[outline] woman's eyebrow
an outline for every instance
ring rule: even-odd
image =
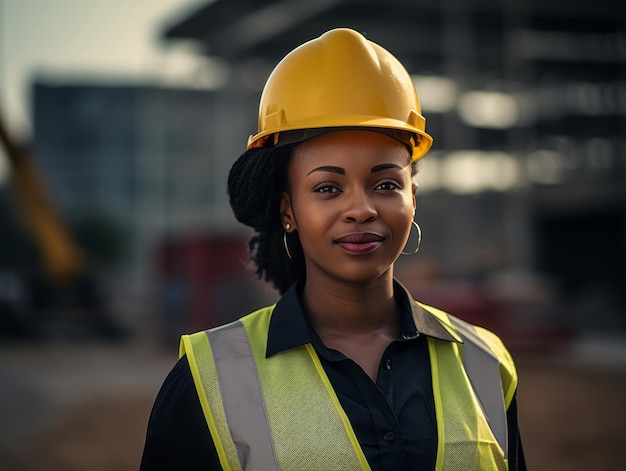
[[[311,171],[307,173],[307,176],[315,172],[328,172],[337,174],[342,175],[346,175],[345,169],[335,166],[321,166],[311,170]],[[396,164],[390,163],[383,164],[377,165],[371,168],[371,174],[390,169],[402,169],[402,167]]]
[[[308,175],[307,176],[313,173],[318,171],[335,173],[341,175],[345,175],[345,171],[343,168],[334,166],[322,166],[315,168],[306,174]]]
[[[396,164],[390,163],[387,163],[383,164],[377,165],[371,168],[371,172],[372,174],[389,169],[402,169],[402,167]]]

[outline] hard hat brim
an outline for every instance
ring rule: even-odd
[[[247,145],[247,149],[275,145],[278,141],[278,135],[282,132],[290,132],[296,130],[323,130],[360,129],[376,131],[393,130],[407,131],[415,136],[412,146],[412,160],[417,160],[426,154],[432,145],[433,139],[430,135],[419,129],[404,122],[387,118],[355,116],[333,116],[325,119],[325,126],[321,127],[305,121],[297,124],[291,124],[282,128],[280,127],[265,131],[249,137]],[[319,132],[308,135],[311,137],[320,133]],[[313,118],[312,122],[320,122]],[[304,137],[300,140],[304,140],[308,137]]]

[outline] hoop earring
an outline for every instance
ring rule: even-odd
[[[292,260],[293,260],[290,252],[288,247],[287,238],[287,229],[288,231],[291,227],[290,223],[289,225],[288,223],[285,228],[286,229],[283,234],[283,243],[284,247],[289,259]]]
[[[401,254],[404,255],[410,256],[415,254],[419,251],[421,243],[422,233],[420,226],[419,226],[415,220],[412,221],[412,227],[413,225],[416,229],[417,233],[417,245],[414,251],[412,252],[406,252],[402,251]]]

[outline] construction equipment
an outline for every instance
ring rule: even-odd
[[[28,315],[20,314],[21,323],[27,325],[28,335],[36,330],[40,333],[44,325],[48,328],[61,325],[83,333],[87,331],[117,337],[122,331],[112,321],[102,299],[86,253],[76,242],[53,200],[34,156],[27,146],[20,145],[12,139],[0,113],[0,140],[7,156],[10,170],[9,180],[19,206],[18,210],[39,252],[40,266],[36,273],[23,277],[22,282],[29,311]],[[5,319],[0,319],[0,335],[3,325],[15,325],[16,319],[9,321],[5,318],[11,315],[11,309],[3,309]]]
[[[84,252],[74,241],[54,204],[50,194],[45,187],[43,178],[36,164],[35,160],[26,146],[20,146],[11,139],[0,115],[0,138],[10,164],[11,172],[10,176],[24,220],[37,243],[43,263],[44,270],[54,284],[64,284],[81,275],[86,270],[86,257]]]

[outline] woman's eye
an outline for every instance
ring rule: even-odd
[[[323,193],[335,193],[339,191],[336,185],[329,183],[324,183],[317,185],[313,190],[314,192]]]
[[[386,182],[379,183],[376,187],[376,189],[381,190],[388,190],[388,191],[401,189],[402,187],[400,184],[394,181],[384,181]]]

